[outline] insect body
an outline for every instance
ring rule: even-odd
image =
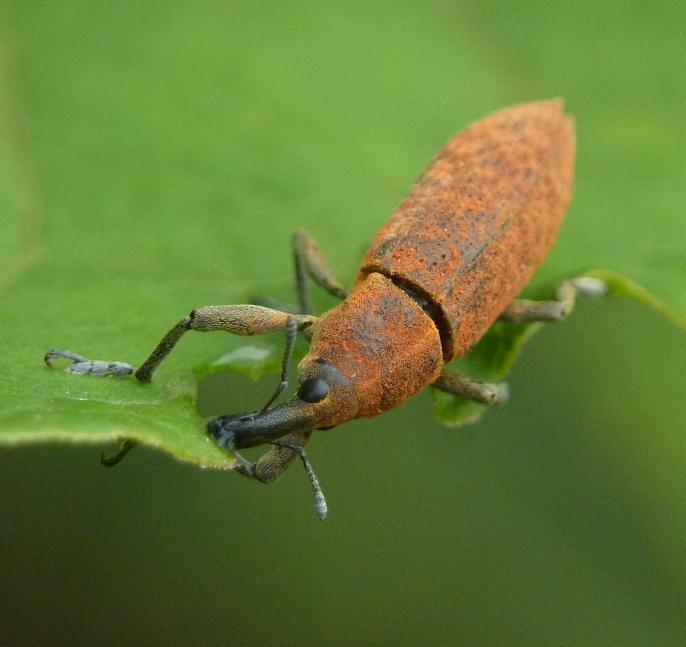
[[[491,405],[507,399],[505,386],[479,383],[443,367],[446,363],[467,353],[498,318],[511,321],[559,320],[570,312],[577,292],[602,293],[604,285],[588,277],[560,285],[557,302],[514,301],[553,243],[571,197],[574,154],[573,121],[564,115],[561,101],[550,101],[514,106],[478,121],[449,142],[439,153],[395,213],[376,236],[363,261],[353,289],[349,294],[331,271],[317,245],[303,230],[295,233],[293,242],[301,313],[294,314],[255,305],[211,306],[196,309],[170,330],[140,369],[119,363],[93,362],[67,351],[49,350],[45,360],[58,356],[70,358],[74,372],[106,375],[129,373],[146,382],[186,330],[222,330],[245,336],[285,330],[287,342],[281,383],[267,405],[256,413],[220,416],[208,422],[207,431],[221,446],[235,450],[270,442],[274,446],[254,464],[237,455],[235,470],[266,483],[276,479],[295,456],[300,455],[315,489],[317,514],[321,519],[327,513],[322,494],[302,447],[315,429],[329,428],[359,417],[371,417],[396,407],[429,385]],[[271,404],[284,389],[293,342],[298,328],[311,336],[310,350],[299,366],[299,388],[294,399],[272,408]],[[343,302],[318,318],[312,315],[307,283],[308,276]]]

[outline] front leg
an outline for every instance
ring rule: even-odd
[[[242,336],[251,336],[286,330],[293,327],[298,331],[311,326],[316,320],[315,316],[292,314],[256,305],[228,305],[224,306],[206,306],[193,310],[189,316],[181,321],[168,332],[141,367],[136,372],[137,379],[149,382],[154,371],[167,356],[184,333],[188,330],[203,332],[219,330]]]
[[[91,360],[70,351],[51,349],[45,355],[45,361],[49,366],[54,358],[65,358],[73,363],[67,370],[76,374],[96,376],[112,376],[119,377],[134,374],[137,379],[144,382],[150,381],[155,370],[171,352],[183,335],[190,330],[205,332],[220,330],[243,336],[264,334],[272,332],[285,331],[289,334],[288,340],[291,345],[290,332],[306,329],[316,321],[316,316],[293,314],[255,305],[223,305],[197,308],[171,328],[158,344],[143,364],[137,370],[129,364],[98,360]]]
[[[254,463],[242,456],[239,452],[235,451],[236,463],[233,468],[238,473],[266,484],[272,483],[280,477],[297,455],[294,451],[286,447],[275,445],[266,452]],[[297,431],[283,437],[283,441],[302,447],[310,440],[311,431]]]

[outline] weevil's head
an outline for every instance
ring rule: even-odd
[[[223,416],[210,422],[207,429],[223,447],[239,449],[273,441],[284,435],[300,431],[329,428],[359,417],[371,417],[398,406],[435,380],[440,372],[443,360],[440,336],[432,320],[414,299],[381,274],[373,273],[364,278],[344,302],[320,317],[314,325],[310,350],[299,366],[299,384],[296,397],[282,405],[266,411],[239,416]]]
[[[357,417],[359,405],[356,393],[349,380],[331,363],[321,359],[313,359],[308,356],[300,363],[298,389],[295,397],[286,403],[263,412],[254,412],[249,414],[220,416],[211,420],[207,426],[208,433],[216,439],[219,445],[231,449],[242,449],[270,442],[289,434],[328,428]]]

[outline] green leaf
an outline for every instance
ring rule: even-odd
[[[282,339],[245,343],[222,335],[187,335],[148,386],[129,379],[87,379],[41,366],[43,352],[57,345],[93,358],[140,362],[170,326],[198,304],[242,302],[254,294],[293,300],[288,234],[299,225],[311,230],[342,277],[351,283],[361,252],[439,146],[475,118],[509,104],[544,97],[565,96],[578,124],[579,146],[575,200],[558,243],[529,290],[544,294],[563,278],[593,269],[609,281],[614,294],[637,298],[686,328],[686,245],[683,234],[683,89],[672,54],[682,45],[680,29],[666,30],[659,51],[650,39],[634,38],[627,49],[623,33],[608,29],[602,65],[596,52],[579,47],[589,26],[606,22],[592,10],[580,18],[564,7],[553,16],[561,30],[538,24],[535,5],[512,16],[499,5],[482,7],[466,20],[447,5],[361,3],[352,10],[335,4],[241,3],[208,2],[192,9],[184,2],[102,3],[86,12],[80,2],[40,3],[24,0],[7,3],[1,17],[0,128],[0,285],[3,306],[0,441],[6,445],[50,441],[104,443],[128,437],[200,465],[229,467],[233,459],[208,441],[195,402],[196,381],[211,371],[235,370],[253,379],[279,368]],[[497,325],[461,365],[482,379],[503,379],[521,345],[537,327]],[[454,423],[479,416],[479,406],[435,393],[441,420]],[[243,408],[239,387],[229,395],[236,412]],[[491,47],[503,42],[515,58]],[[568,40],[550,43],[552,32]],[[601,66],[604,75],[587,73]]]

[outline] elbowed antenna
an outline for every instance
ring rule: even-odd
[[[275,441],[270,444],[287,448],[298,454],[302,461],[306,472],[312,486],[314,498],[315,513],[319,521],[323,521],[326,517],[328,513],[328,508],[323,491],[315,474],[312,466],[306,455],[305,449],[301,446],[285,442]]]

